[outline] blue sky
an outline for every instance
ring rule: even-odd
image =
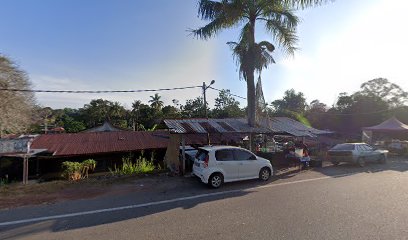
[[[22,0],[0,0],[2,19],[0,23],[0,52],[17,62],[29,75],[35,89],[70,90],[119,90],[174,87],[198,85],[216,79],[214,87],[229,89],[234,93],[242,96],[246,96],[246,83],[239,79],[236,66],[226,42],[238,40],[238,29],[225,31],[209,41],[198,40],[188,35],[187,29],[195,28],[206,24],[197,17],[197,0],[118,1],[109,0],[44,0],[40,1]],[[277,63],[269,67],[262,75],[265,99],[269,102],[282,97],[285,90],[293,88],[304,93],[308,101],[318,99],[329,105],[334,103],[339,92],[355,92],[363,82],[378,77],[384,77],[408,90],[405,58],[408,54],[408,39],[406,27],[408,20],[405,10],[408,5],[404,0],[394,0],[391,5],[387,0],[339,0],[320,7],[298,12],[302,20],[298,30],[300,50],[292,57],[285,57],[279,49],[274,54]],[[67,107],[81,107],[92,99],[101,98],[118,101],[130,108],[132,101],[139,99],[146,102],[153,93],[83,95],[38,93],[37,97],[39,104],[56,108]],[[171,99],[177,99],[182,103],[201,94],[200,89],[160,93],[166,104],[172,104]],[[258,26],[257,40],[273,40]],[[209,91],[209,102],[213,102],[217,92]]]

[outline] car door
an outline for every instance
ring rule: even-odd
[[[220,149],[222,150],[217,150],[215,153],[216,164],[217,168],[220,168],[224,174],[224,181],[227,181],[240,178],[239,177],[238,170],[238,162],[234,158],[233,150],[231,149]]]
[[[234,152],[234,158],[238,161],[239,165],[238,166],[238,170],[239,178],[243,179],[244,178],[251,178],[258,177],[259,173],[259,165],[256,156],[248,151],[240,149],[235,149]]]
[[[366,160],[370,160],[368,158],[367,152],[364,146],[360,144],[358,145],[356,145],[357,154],[358,158],[362,158]]]
[[[376,152],[374,148],[367,144],[365,144],[364,147],[366,148],[368,159],[372,161],[374,160],[378,160],[380,156],[379,156],[378,152]]]

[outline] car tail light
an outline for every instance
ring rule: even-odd
[[[207,155],[204,160],[203,166],[206,167],[208,167],[209,157],[208,155]]]

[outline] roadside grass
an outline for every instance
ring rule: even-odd
[[[134,162],[132,161],[130,156],[128,157],[123,157],[122,160],[122,164],[120,167],[114,166],[114,169],[109,169],[113,176],[120,175],[118,176],[125,175],[144,174],[153,173],[156,168],[153,163],[153,161],[149,161],[145,159],[147,158],[141,157]],[[160,170],[160,166],[159,169],[157,170]]]

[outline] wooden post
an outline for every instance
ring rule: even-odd
[[[249,151],[253,152],[252,151],[252,133],[250,133],[249,136]]]
[[[182,135],[182,140],[181,138],[182,142],[182,171],[181,175],[184,175],[185,173],[185,164],[186,166],[185,161],[186,161],[185,154],[185,137],[186,136]]]
[[[28,155],[24,155],[23,160],[23,184],[27,184],[28,182],[28,159],[29,159]]]
[[[36,163],[36,176],[38,177],[40,175],[39,170],[39,160],[37,156]]]

